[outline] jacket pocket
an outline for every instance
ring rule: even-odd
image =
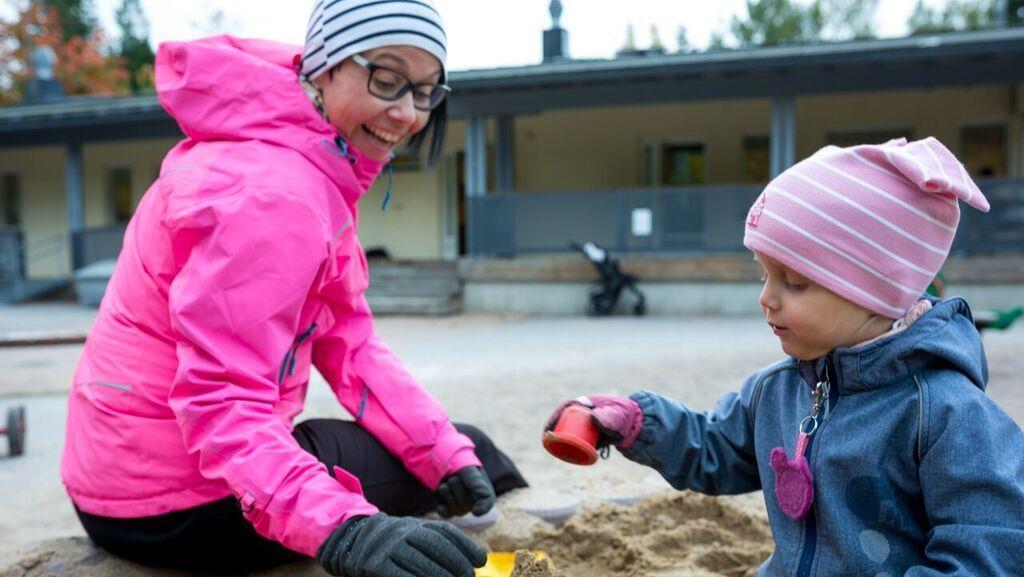
[[[277,381],[279,385],[284,383],[287,378],[293,376],[303,344],[311,341],[318,324],[314,322],[309,325],[307,329],[297,336],[283,358],[279,367],[278,376]],[[309,351],[306,350],[299,370],[308,372],[309,358]]]
[[[84,468],[76,483],[83,492],[93,495],[106,495],[112,490],[110,485],[115,482],[133,482],[138,478],[139,452],[136,436],[136,423],[138,419],[133,415],[134,393],[132,385],[107,381],[89,381],[75,384],[72,390],[67,427],[68,451],[73,451],[77,460]]]

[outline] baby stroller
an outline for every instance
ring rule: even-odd
[[[598,316],[605,316],[611,314],[617,305],[623,289],[629,290],[636,298],[636,302],[633,307],[633,313],[639,317],[646,313],[645,295],[637,287],[638,277],[622,272],[617,261],[610,258],[604,249],[592,242],[587,242],[583,245],[573,242],[569,245],[574,249],[583,253],[586,257],[596,268],[600,275],[600,279],[590,288],[589,297],[588,314]]]

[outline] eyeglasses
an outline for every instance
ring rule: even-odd
[[[389,68],[375,64],[360,55],[352,55],[352,60],[369,71],[369,77],[367,87],[370,94],[385,101],[397,101],[411,90],[413,94],[413,105],[417,110],[430,111],[437,107],[447,96],[451,92],[451,88],[444,84],[422,83],[413,83],[404,75]]]

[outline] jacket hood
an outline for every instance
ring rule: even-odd
[[[827,360],[831,360],[842,393],[879,388],[893,384],[921,371],[947,369],[963,373],[975,386],[984,391],[988,381],[988,368],[981,336],[975,326],[968,304],[959,297],[943,301],[932,299],[934,307],[905,330],[885,337],[860,348],[841,348],[818,360],[799,363],[800,372],[807,381],[826,370]]]
[[[352,204],[370,188],[384,164],[361,154],[350,146],[339,145],[340,133],[321,116],[299,82],[297,67],[302,47],[261,40],[243,39],[225,35],[188,42],[167,42],[160,45],[156,59],[156,85],[158,98],[165,110],[175,119],[186,136],[195,141],[260,141],[293,149],[306,157],[338,185],[348,202]],[[359,190],[352,190],[352,177],[359,183]]]

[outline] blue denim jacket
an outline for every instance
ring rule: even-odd
[[[736,494],[762,489],[777,549],[761,568],[760,576],[837,576],[880,577],[956,575],[985,576],[1024,575],[1024,433],[985,393],[988,371],[981,339],[963,299],[942,301],[908,328],[856,349],[837,349],[817,361],[801,362],[791,359],[765,368],[748,379],[739,393],[728,393],[711,412],[695,412],[674,401],[646,392],[633,394],[644,413],[643,428],[635,444],[622,452],[630,459],[657,469],[674,487],[710,494]],[[813,386],[826,378],[829,384],[829,411],[812,437],[806,454],[814,479],[815,500],[808,514],[799,521],[784,515],[776,501],[775,474],[768,461],[772,448],[781,446],[793,457],[800,422],[811,411]]]

